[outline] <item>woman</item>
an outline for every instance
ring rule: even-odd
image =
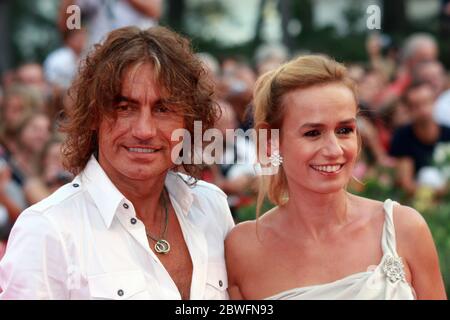
[[[233,229],[226,241],[226,253],[229,281],[229,294],[232,299],[444,299],[446,295],[433,240],[425,221],[414,209],[399,205],[387,199],[384,203],[352,195],[346,191],[360,147],[356,124],[358,110],[354,85],[341,64],[322,56],[302,56],[264,75],[258,80],[255,91],[255,129],[279,129],[279,150],[269,144],[268,154],[279,154],[284,158],[277,174],[269,177],[267,188],[263,189],[261,196],[267,196],[277,206],[256,220],[240,224]]]
[[[51,135],[51,127],[50,120],[46,114],[42,113],[33,113],[24,118],[17,128],[15,147],[8,160],[13,170],[14,179],[22,186],[26,185],[26,180],[30,177],[39,176],[39,165],[43,150]]]

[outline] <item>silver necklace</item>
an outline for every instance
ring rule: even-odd
[[[167,254],[170,250],[170,246],[169,242],[165,239],[167,235],[168,225],[169,221],[168,220],[168,209],[166,201],[165,194],[166,189],[164,187],[163,194],[163,202],[165,214],[165,220],[164,229],[159,239],[156,238],[152,236],[147,232],[146,233],[149,238],[155,242],[154,249],[156,253],[161,254]]]

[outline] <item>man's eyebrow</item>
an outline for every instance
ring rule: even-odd
[[[128,102],[135,104],[139,104],[140,102],[137,100],[133,98],[121,95],[118,95],[114,100],[115,103]],[[167,103],[169,101],[165,99],[159,99],[153,102],[154,105],[159,104]]]
[[[126,102],[128,102],[138,104],[139,102],[139,101],[130,97],[125,96],[121,95],[117,96],[114,100],[115,103]]]

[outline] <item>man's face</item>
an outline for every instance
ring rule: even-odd
[[[441,65],[435,62],[430,62],[418,69],[418,78],[430,84],[436,96],[436,97],[444,91],[446,87],[446,76],[445,71]]]
[[[407,102],[413,122],[426,121],[432,119],[433,108],[435,99],[434,94],[432,88],[428,85],[422,85],[407,92]]]
[[[105,117],[100,122],[98,134],[99,144],[99,163],[114,183],[131,183],[142,182],[164,177],[166,173],[173,165],[171,158],[171,150],[179,141],[172,142],[171,137],[173,130],[184,127],[184,122],[181,114],[177,114],[175,108],[164,102],[161,89],[153,78],[154,70],[152,64],[144,64],[130,67],[124,72],[121,94],[114,104],[117,120]]]

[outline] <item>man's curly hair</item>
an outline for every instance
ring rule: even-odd
[[[151,63],[154,68],[157,82],[166,93],[171,104],[177,105],[177,110],[183,114],[185,126],[193,138],[194,126],[194,121],[201,121],[203,131],[213,126],[218,116],[218,108],[213,99],[213,87],[207,73],[202,64],[195,56],[188,40],[165,27],[155,27],[145,30],[134,27],[125,27],[111,32],[102,44],[97,44],[87,57],[81,67],[78,75],[69,91],[71,102],[66,106],[61,125],[61,131],[67,134],[62,148],[64,167],[74,174],[78,174],[86,165],[91,155],[98,150],[98,130],[100,122],[104,117],[115,117],[113,107],[115,99],[120,96],[124,71],[131,66],[143,63]],[[184,171],[194,177],[198,176],[200,167],[190,164],[182,164]]]

